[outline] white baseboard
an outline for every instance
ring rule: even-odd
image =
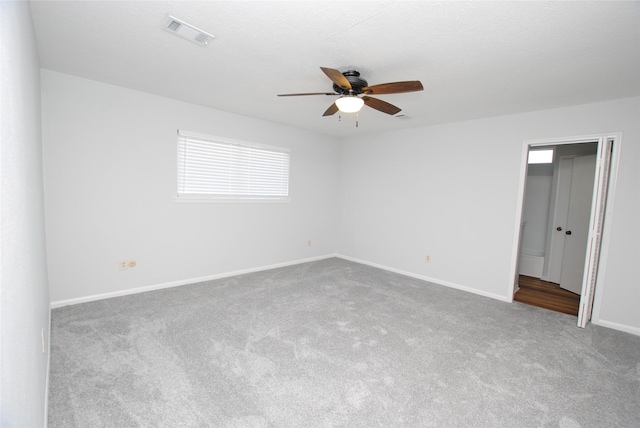
[[[446,281],[401,270],[355,258],[348,256],[337,254],[336,257],[362,264],[374,267],[425,281],[428,282],[471,293],[510,303],[512,300],[507,296],[491,293],[454,283]]]
[[[541,278],[543,273],[543,268],[545,259],[544,256],[540,256],[527,254],[521,254],[519,260],[519,274],[529,276],[536,278]]]
[[[635,335],[640,336],[640,328],[617,323],[609,321],[603,320],[592,320],[591,322],[596,325],[617,330]]]
[[[55,308],[111,298],[157,290],[191,284],[207,281],[235,276],[248,273],[268,270],[320,260],[336,257],[338,257],[336,253],[326,255],[302,259],[265,266],[234,271],[200,277],[181,280],[130,289],[81,297],[77,298],[51,302],[50,307]]]
[[[331,258],[335,257],[373,267],[455,289],[510,303],[512,301],[506,296],[486,292],[458,284],[390,267],[344,255],[335,253],[325,255],[258,267],[205,276],[124,290],[70,299],[51,302],[50,307],[55,308],[105,299],[157,290],[235,276],[248,273],[268,270]],[[640,328],[603,320],[592,320],[593,324],[640,336]]]
[[[509,303],[513,301],[504,296],[486,292],[457,284],[405,271],[374,263],[344,255],[336,254],[335,257],[378,268],[429,282],[487,297],[502,301]],[[592,320],[593,324],[640,336],[640,328],[630,326],[604,320]],[[513,292],[517,291],[518,287]]]
[[[49,395],[50,381],[51,354],[51,325],[52,327],[51,318],[51,306],[49,309],[48,330],[46,340],[46,356],[47,360],[46,365],[45,386],[44,392],[44,424],[45,428],[48,426]]]
[[[514,288],[513,294],[515,297],[515,295],[519,290],[520,288],[518,284],[516,284]],[[511,302],[510,300],[509,302]]]

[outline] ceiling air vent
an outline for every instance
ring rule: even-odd
[[[164,28],[168,31],[174,34],[191,41],[202,46],[206,46],[210,40],[211,40],[215,37],[211,34],[207,33],[189,24],[170,15],[165,21]]]

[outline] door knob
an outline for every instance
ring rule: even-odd
[[[566,235],[570,235],[573,233],[569,230],[565,232]]]
[[[562,231],[562,226],[561,228],[560,226],[555,229],[558,231]]]

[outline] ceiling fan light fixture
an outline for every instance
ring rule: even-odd
[[[337,99],[335,103],[339,110],[344,113],[354,113],[360,111],[364,104],[364,100],[356,96],[347,95],[349,96],[343,96]]]

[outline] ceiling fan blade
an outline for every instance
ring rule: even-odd
[[[389,103],[372,97],[365,96],[361,98],[363,99],[366,105],[377,110],[387,114],[392,115],[396,114],[401,111],[401,109]]]
[[[420,91],[424,89],[420,81],[406,81],[402,82],[398,82],[388,83],[370,86],[366,87],[362,89],[364,93],[369,94],[390,94]]]
[[[352,86],[345,76],[338,70],[324,67],[320,67],[323,72],[338,86],[342,88],[347,90],[351,90]]]
[[[316,93],[301,93],[281,94],[276,95],[282,97],[291,96],[299,96],[318,95],[339,95],[334,92],[328,93],[330,92],[318,92]]]
[[[335,114],[338,110],[338,106],[334,103],[324,112],[323,116],[329,116]]]

